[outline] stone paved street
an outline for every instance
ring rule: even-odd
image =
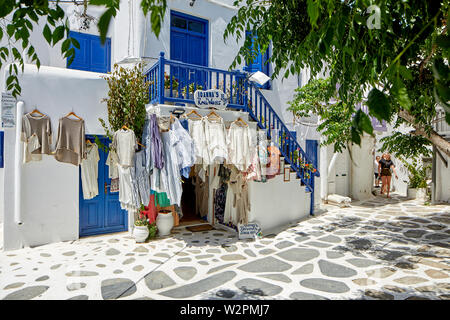
[[[290,227],[281,233],[251,242],[238,240],[235,235],[219,230],[193,233],[178,228],[173,236],[138,245],[127,233],[85,238],[78,241],[60,243],[0,253],[0,299],[378,299],[450,299],[450,205],[425,206],[395,195],[393,199],[377,198],[361,203],[354,203],[351,208],[327,207],[328,212]]]

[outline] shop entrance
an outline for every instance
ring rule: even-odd
[[[99,148],[99,155],[100,159],[98,163],[98,188],[99,194],[92,199],[86,200],[83,197],[81,175],[81,168],[80,166],[79,191],[79,237],[91,235],[96,235],[124,231],[128,230],[128,222],[127,211],[121,209],[120,205],[118,192],[112,193],[110,191],[111,180],[108,176],[109,168],[106,164],[107,153]],[[99,137],[100,141],[108,147],[110,140],[106,137]],[[86,135],[86,138],[93,142],[95,141],[95,136]]]
[[[183,190],[181,201],[182,218],[180,221],[180,225],[189,225],[203,223],[207,223],[206,217],[208,210],[208,195],[203,192],[206,188],[207,191],[208,186],[202,183],[200,188],[196,187],[196,183],[201,183],[199,177],[191,174],[189,178],[183,178],[182,186]],[[201,217],[202,212],[205,218]]]

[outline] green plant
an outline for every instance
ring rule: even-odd
[[[154,238],[156,236],[157,230],[156,222],[154,222],[148,225],[149,235],[147,239],[148,240]]]
[[[166,89],[170,89],[170,76],[165,73],[164,79],[165,77],[164,84],[164,88]],[[176,79],[173,75],[172,78],[172,89],[174,90],[178,89],[179,83],[178,79]]]
[[[107,81],[109,88],[108,97],[101,100],[107,103],[108,115],[108,126],[103,119],[99,118],[99,120],[105,130],[108,137],[112,138],[113,132],[119,130],[124,125],[133,130],[138,139],[141,137],[146,116],[146,111],[145,106],[148,102],[148,94],[149,82],[146,81],[142,71],[142,65],[140,64],[130,69],[121,67],[115,64],[113,72],[104,77]]]
[[[432,166],[425,166],[416,159],[413,159],[410,163],[404,160],[405,159],[400,159],[405,166],[408,170],[409,186],[411,188],[427,188],[427,170]]]
[[[194,83],[190,83],[189,86],[189,93],[192,94],[197,90],[203,90],[203,86],[201,85],[197,85],[195,89],[195,85]],[[186,93],[186,88],[187,88],[185,85],[182,89],[182,94],[185,95]]]
[[[134,225],[137,226],[149,226],[149,222],[146,216],[142,214],[140,214],[138,219],[135,220]]]

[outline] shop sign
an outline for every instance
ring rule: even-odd
[[[247,224],[239,224],[238,227],[239,239],[253,239],[257,237],[261,236],[261,229],[258,223],[249,223]]]
[[[1,115],[2,127],[5,128],[11,128],[15,127],[15,113],[16,99],[9,93],[4,93],[3,91],[1,99]]]
[[[219,110],[225,109],[228,104],[228,98],[222,90],[214,89],[208,90],[196,90],[194,93],[194,101],[196,106],[200,108],[210,108],[221,109]]]

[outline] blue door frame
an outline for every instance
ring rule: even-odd
[[[80,167],[79,190],[79,233],[80,237],[85,236],[103,234],[124,231],[128,230],[128,216],[127,211],[121,209],[119,199],[118,192],[112,194],[109,187],[111,183],[108,173],[110,168],[106,165],[107,154],[103,150],[99,149],[99,153],[100,159],[98,163],[98,188],[99,194],[92,199],[86,200],[83,197],[81,175],[81,167]],[[105,145],[109,145],[110,141],[107,137],[103,137],[99,136],[100,141]],[[86,135],[86,139],[94,141],[96,136]]]
[[[309,159],[312,161],[314,168],[318,169],[318,151],[319,145],[318,140],[308,140],[307,138],[306,143],[306,153]],[[311,179],[311,183],[313,187],[312,190],[311,195],[310,214],[313,215],[315,188],[314,189],[315,178]]]

